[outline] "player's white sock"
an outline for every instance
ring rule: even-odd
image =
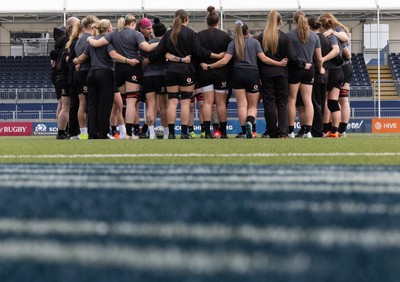
[[[167,127],[162,128],[164,129],[164,135],[169,135],[169,128]]]
[[[126,135],[126,126],[124,125],[119,125],[119,129],[120,135]]]
[[[88,134],[88,130],[87,127],[82,127],[84,128],[80,128],[80,133],[83,134]]]
[[[148,126],[148,128],[150,139],[155,139],[155,135],[154,126]]]

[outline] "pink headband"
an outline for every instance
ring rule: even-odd
[[[145,28],[152,27],[152,23],[148,18],[144,18],[140,20],[139,24],[141,28]]]

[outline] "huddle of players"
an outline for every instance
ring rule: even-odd
[[[58,118],[59,130],[57,139],[77,138],[82,139],[109,139],[110,123],[114,135],[118,123],[122,139],[137,139],[138,127],[137,106],[143,92],[146,103],[146,126],[151,139],[155,139],[154,124],[159,111],[165,139],[175,139],[175,128],[177,107],[180,101],[182,139],[191,139],[188,129],[190,121],[190,103],[194,93],[202,93],[204,101],[201,114],[206,138],[213,138],[210,129],[213,103],[218,114],[220,137],[227,138],[226,130],[227,122],[226,98],[230,87],[234,91],[238,107],[238,113],[242,130],[236,137],[255,138],[255,124],[258,103],[262,97],[267,128],[263,137],[278,138],[294,137],[294,119],[296,114],[296,100],[302,100],[301,104],[297,103],[302,128],[300,132],[304,137],[338,137],[338,130],[345,132],[348,120],[340,114],[347,105],[339,101],[339,96],[346,102],[348,95],[348,82],[352,68],[348,68],[346,81],[343,72],[344,66],[351,66],[348,46],[348,30],[329,13],[307,20],[303,12],[295,12],[293,20],[297,28],[286,34],[279,30],[281,18],[278,12],[273,10],[268,14],[267,23],[263,33],[257,38],[252,37],[246,24],[236,20],[233,39],[219,28],[219,17],[213,6],[208,8],[207,22],[208,28],[197,33],[187,27],[190,20],[185,10],[177,10],[172,28],[167,31],[165,25],[157,21],[153,24],[146,17],[137,23],[132,14],[119,19],[117,30],[113,30],[109,20],[99,20],[93,16],[68,21],[65,35],[68,39],[66,45],[68,66],[67,75],[61,75],[57,67],[55,83],[61,102]],[[154,38],[150,40],[151,29],[154,33]]]

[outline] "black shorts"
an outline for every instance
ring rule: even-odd
[[[297,84],[299,83],[309,85],[313,85],[314,79],[314,67],[312,66],[311,68],[307,70],[305,69],[293,68],[289,68],[289,84]]]
[[[115,71],[116,83],[117,87],[121,87],[122,86],[127,82],[138,84],[142,84],[143,78],[143,76],[142,65],[140,64],[133,66],[126,64],[117,63],[115,66]]]
[[[75,84],[78,94],[83,94],[86,96],[88,91],[87,82],[87,76],[89,71],[79,71],[75,72]]]
[[[260,91],[260,81],[259,72],[254,70],[233,69],[231,80],[231,85],[232,89],[244,89],[249,93],[256,93]]]
[[[349,64],[342,65],[342,69],[344,77],[344,83],[350,83],[351,77],[352,79],[353,72],[353,68],[351,63],[347,63]]]
[[[195,85],[199,86],[195,88],[200,88],[205,87],[211,85],[213,85],[214,90],[228,90],[230,86],[229,83],[229,77],[226,75],[224,75],[211,80],[203,80],[199,78],[197,84]]]
[[[195,75],[194,73],[190,74],[177,73],[173,72],[168,72],[167,70],[166,79],[166,86],[178,86],[176,85],[183,86],[190,86],[195,84]]]
[[[337,68],[335,68],[329,69],[329,73],[327,87],[327,91],[329,92],[334,88],[340,89],[341,85],[342,86],[344,79],[344,77],[343,72],[341,67]]]
[[[159,76],[145,76],[143,79],[143,91],[146,95],[146,93],[154,92],[157,94],[162,95],[166,95],[167,93],[166,89],[165,76],[161,75]]]
[[[198,84],[202,86],[198,87],[203,90],[203,88],[211,86],[213,87],[209,89],[211,90],[212,88],[214,91],[221,92],[223,93],[228,91],[229,89],[229,84],[227,80],[226,80],[215,83],[200,83]]]
[[[67,78],[58,78],[57,77],[55,89],[56,88],[57,99],[60,99],[57,97],[70,97],[70,86],[68,82]]]
[[[58,86],[56,81],[55,80],[54,84],[56,95],[57,100],[59,100],[61,97],[61,90]]]

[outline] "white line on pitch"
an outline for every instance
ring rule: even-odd
[[[400,152],[363,153],[353,152],[342,153],[339,152],[335,153],[267,153],[243,153],[221,154],[199,154],[195,153],[181,154],[110,154],[84,154],[80,155],[76,154],[54,154],[32,155],[0,155],[0,159],[26,159],[28,158],[41,159],[70,158],[68,159],[85,158],[132,158],[155,157],[177,157],[182,158],[205,157],[225,158],[248,157],[254,158],[259,157],[263,158],[268,157],[360,157],[364,156],[369,157],[400,156]]]
[[[327,248],[338,246],[360,246],[366,248],[400,248],[400,230],[396,229],[387,230],[374,228],[358,229],[331,227],[324,227],[307,229],[305,228],[274,226],[260,227],[245,224],[237,226],[232,226],[220,224],[153,223],[155,224],[121,222],[113,223],[108,223],[101,221],[95,221],[83,220],[79,221],[55,220],[32,220],[0,219],[0,234],[20,234],[40,236],[57,235],[86,236],[122,236],[134,238],[185,239],[212,242],[216,242],[235,240],[244,241],[258,244],[269,243],[285,245],[302,244],[309,244]]]
[[[187,273],[193,272],[205,274],[214,274],[222,272],[228,272],[240,274],[252,273],[259,271],[265,272],[298,273],[304,272],[309,268],[310,260],[307,255],[299,253],[289,256],[268,255],[262,252],[255,252],[251,253],[236,251],[223,251],[185,250],[177,248],[158,248],[154,247],[144,248],[137,248],[126,245],[114,244],[101,245],[80,243],[70,244],[64,244],[49,240],[1,240],[0,245],[0,258],[15,261],[24,261],[29,260],[49,263],[91,265],[96,265],[109,268],[113,266],[135,268],[142,270],[183,272]]]

